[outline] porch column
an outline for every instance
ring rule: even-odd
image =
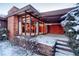
[[[31,26],[32,22],[31,15],[30,17],[30,37],[31,35]]]
[[[43,24],[43,35],[44,33],[44,22]]]
[[[19,31],[19,35],[23,34],[22,33],[22,28],[21,17],[19,17],[19,21],[18,25]]]
[[[48,33],[48,26],[46,25],[45,24],[46,28],[46,33]]]
[[[39,35],[39,22],[37,20],[36,25],[36,34]]]
[[[33,23],[35,24],[34,27],[34,35],[36,35],[36,21]]]
[[[26,10],[25,13],[25,26],[24,24],[25,30],[25,36],[26,34]]]

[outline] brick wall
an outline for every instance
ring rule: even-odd
[[[10,16],[12,17],[8,17],[8,25],[9,37],[11,39],[13,39],[15,34],[17,33],[18,29],[18,20],[17,16]]]
[[[17,16],[13,17],[15,18],[14,21],[14,34],[17,35],[18,33],[18,17]]]

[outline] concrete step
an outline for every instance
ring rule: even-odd
[[[58,45],[69,47],[70,46],[66,44],[56,43]]]
[[[56,49],[60,49],[66,51],[72,52],[72,49],[69,47],[60,45],[56,45]]]
[[[68,43],[68,41],[62,40],[56,40],[59,41],[63,42]]]
[[[57,53],[56,51],[55,56],[67,56],[65,54],[58,52]]]
[[[58,54],[60,53],[66,55],[74,55],[74,53],[73,52],[65,51],[67,50],[56,49],[56,53],[55,54],[59,53]]]
[[[61,41],[57,41],[57,43],[64,44],[64,45],[68,45],[68,43],[66,42]]]
[[[56,45],[56,47],[59,47],[64,49],[71,50],[71,48],[66,46],[60,45]]]

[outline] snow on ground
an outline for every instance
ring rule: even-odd
[[[37,42],[50,46],[54,46],[56,42],[57,41],[52,39],[54,38],[47,36],[41,35],[37,37],[36,36]]]
[[[55,45],[56,41],[58,42],[60,42],[56,40],[59,40],[68,41],[69,39],[67,36],[63,35],[51,34],[47,34],[45,35],[39,35],[35,37],[30,38],[29,40],[37,42],[43,44],[50,46],[54,47],[53,46]],[[60,55],[58,56],[63,55],[67,56],[67,55],[67,54],[62,54],[65,53],[63,52],[68,53],[68,54],[69,55],[73,55],[73,53],[70,53],[66,51],[62,51],[58,50],[61,52],[62,52],[64,53],[58,53],[60,52],[57,53],[56,51],[56,55]],[[59,43],[66,44],[68,43],[64,42],[66,43],[61,42]],[[62,47],[62,46],[61,45],[61,47]]]
[[[70,39],[64,35],[52,34],[47,34],[45,35],[39,35],[35,37],[30,38],[29,40],[33,41],[37,41],[39,43],[45,44],[50,46],[54,46],[54,44],[55,44],[57,40],[61,40],[68,41]],[[25,37],[21,36],[23,37],[17,36],[20,38],[25,39]],[[27,38],[26,40],[28,40]]]
[[[40,35],[36,37],[37,42],[48,45],[49,46],[54,46],[56,42],[56,41],[61,43],[67,45],[67,42],[57,41],[58,40],[68,41],[70,39],[64,35],[51,34],[47,34],[45,35]],[[55,56],[74,56],[74,54],[75,53],[64,50],[55,48],[57,49],[55,50],[60,52],[55,52]],[[55,45],[58,46],[61,48],[72,50],[71,48],[66,46],[60,45]]]
[[[33,53],[29,50],[25,50],[24,48],[17,46],[12,45],[9,41],[1,41],[0,44],[0,56],[31,56],[32,55],[37,56],[37,54]]]
[[[50,37],[50,39],[55,40],[61,40],[68,41],[70,39],[68,37],[64,35],[59,35],[61,34],[57,35],[59,34],[48,34],[44,35],[38,35],[42,37],[44,36],[45,38]]]
[[[51,34],[47,34],[45,35],[40,35],[36,37],[36,41],[40,43],[45,44],[49,46],[54,46],[57,40],[61,40],[68,41],[70,39],[64,35],[59,35]]]

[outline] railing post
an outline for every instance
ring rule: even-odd
[[[57,40],[56,42],[53,49],[54,49],[53,54],[53,56],[55,56],[56,50]]]

